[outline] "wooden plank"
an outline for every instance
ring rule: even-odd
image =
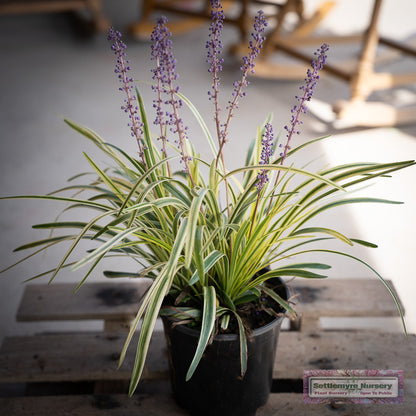
[[[332,279],[318,279],[314,280],[296,279],[288,285],[298,294],[297,303],[295,309],[306,317],[368,317],[391,316],[398,316],[398,312],[394,301],[385,287],[377,278],[371,279]],[[388,281],[389,285],[394,290],[392,282]]]
[[[140,280],[132,282],[114,283],[101,282],[84,284],[78,292],[74,294],[75,284],[61,283],[49,285],[43,284],[37,284],[27,285],[17,313],[17,321],[68,320],[97,319],[112,320],[126,320],[136,315],[140,299],[150,285],[150,280]],[[329,316],[334,317],[351,317],[398,316],[397,309],[393,300],[382,283],[376,279],[330,279],[307,281],[299,279],[288,284],[298,295],[295,299],[298,304],[296,308],[299,313],[309,317]]]
[[[403,335],[391,333],[382,333],[366,331],[354,332],[328,332],[322,331],[318,333],[312,332],[308,333],[302,332],[282,332],[279,337],[273,377],[275,379],[303,379],[303,370],[314,369],[400,369],[405,370],[405,379],[416,379],[416,335],[411,335],[407,338]]]
[[[61,381],[117,380],[129,380],[134,360],[135,348],[134,339],[123,366],[116,371],[118,360],[125,338],[125,334],[88,333],[80,334],[41,335],[29,337],[16,337],[6,338],[0,352],[0,382]],[[406,369],[405,378],[416,379],[416,335],[410,335],[407,339],[403,336],[395,334],[372,332],[333,332],[315,333],[281,332],[279,339],[273,379],[303,379],[303,369],[328,369],[332,368],[345,369]],[[153,336],[143,378],[148,379],[166,378],[168,373],[168,362],[166,354],[166,342],[162,331],[156,331]]]
[[[0,383],[91,381],[100,380],[129,380],[134,363],[137,338],[133,338],[131,347],[121,368],[117,370],[118,362],[126,337],[125,333],[99,333],[49,334],[21,337],[11,337],[4,340],[0,353]],[[166,342],[162,330],[154,333],[150,345],[147,364],[143,374],[143,379],[150,379],[167,378],[168,370],[168,361],[165,348]]]
[[[190,414],[179,408],[172,397],[167,395],[135,395],[132,399],[124,395],[85,395],[81,396],[75,395],[73,396],[51,396],[29,397],[0,399],[0,413],[9,416],[42,416],[49,414],[56,416],[97,416],[134,416],[138,415],[157,416],[163,415],[176,416],[185,416]],[[302,394],[290,393],[271,394],[268,403],[257,411],[256,416],[274,416],[278,415],[291,416],[307,415],[314,416],[352,415],[357,416],[395,416],[412,415],[416,406],[416,397],[406,397],[404,403],[391,405],[381,404],[342,404],[336,405],[318,404],[314,405],[304,404]]]
[[[128,398],[127,395],[109,395],[79,396],[75,395],[73,396],[47,396],[0,399],[0,414],[10,416],[43,416],[47,415],[60,416],[132,416],[142,415],[151,416],[160,416],[164,415],[175,416],[183,416],[189,414],[177,406],[173,398],[167,395],[136,395],[132,398]]]
[[[86,283],[74,294],[75,284],[66,283],[50,284],[32,284],[26,286],[16,317],[18,321],[68,320],[100,319],[109,320],[128,320],[136,315],[140,301],[150,284],[150,280],[145,279],[132,282],[112,283],[102,282]]]
[[[257,412],[255,416],[273,416],[277,415],[292,416],[306,415],[311,416],[328,416],[341,415],[348,416],[352,415],[357,416],[401,416],[414,414],[416,407],[416,397],[406,397],[404,403],[400,404],[385,404],[381,403],[369,404],[304,404],[302,395],[294,393],[285,393],[283,394],[271,394],[268,403]]]

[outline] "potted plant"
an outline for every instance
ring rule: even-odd
[[[291,148],[293,136],[299,133],[300,117],[306,111],[326,59],[328,45],[324,44],[317,51],[286,130],[286,135],[278,143],[273,131],[271,114],[257,129],[257,136],[248,150],[245,165],[231,171],[227,170],[223,149],[229,139],[230,123],[248,84],[247,78],[254,70],[255,60],[262,46],[266,21],[261,11],[257,14],[247,56],[243,59],[241,80],[234,83],[234,92],[225,109],[220,109],[221,41],[220,37],[224,16],[219,0],[213,0],[211,25],[207,45],[209,69],[214,79],[208,96],[214,107],[215,135],[211,134],[203,118],[189,100],[179,92],[171,41],[166,18],[160,18],[152,34],[152,46],[155,129],[153,134],[140,90],[134,86],[120,33],[110,28],[109,38],[117,58],[116,70],[125,99],[122,109],[128,114],[131,133],[138,145],[138,155],[134,156],[105,141],[88,128],[66,119],[68,125],[91,141],[113,161],[113,169],[103,169],[86,156],[97,177],[91,182],[67,186],[50,195],[9,197],[44,199],[69,203],[66,212],[83,207],[98,214],[84,221],[59,221],[37,225],[39,229],[75,229],[73,234],[56,235],[25,245],[19,249],[36,248],[35,254],[62,242],[72,242],[55,269],[34,277],[51,274],[51,282],[62,268],[78,269],[89,266],[79,288],[105,256],[114,254],[136,258],[142,269],[133,273],[105,272],[110,277],[152,278],[154,282],[146,294],[132,323],[121,357],[122,362],[134,333],[142,320],[130,390],[132,395],[139,382],[157,316],[163,316],[173,369],[172,382],[177,401],[196,414],[252,414],[267,400],[278,332],[284,313],[295,315],[283,277],[324,278],[323,271],[331,267],[325,263],[296,260],[306,253],[333,253],[363,262],[347,252],[320,247],[320,243],[333,239],[343,241],[348,247],[357,244],[375,248],[374,244],[347,236],[334,229],[310,224],[323,212],[344,204],[372,202],[396,203],[382,199],[352,197],[348,192],[365,183],[413,165],[414,161],[383,163],[353,163],[327,168],[314,172],[296,165],[296,155],[323,138]],[[203,160],[193,146],[181,115],[182,106],[187,106],[196,118],[212,154],[212,160]],[[76,262],[69,259],[82,240],[89,240],[98,245]],[[376,274],[394,297],[393,293],[381,276]],[[75,195],[62,196],[64,191]]]

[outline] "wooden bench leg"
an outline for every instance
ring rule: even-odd
[[[365,101],[373,91],[371,79],[374,75],[374,65],[378,44],[378,20],[380,12],[382,0],[375,0],[371,20],[363,40],[363,45],[360,58],[354,75],[352,79],[350,87],[351,89],[351,101]]]
[[[265,61],[269,59],[272,53],[274,53],[276,49],[275,47],[276,41],[281,35],[283,27],[283,24],[288,13],[294,11],[298,14],[298,18],[301,18],[303,14],[303,4],[302,0],[288,0],[282,7],[277,16],[277,20],[276,27],[267,35],[262,51],[260,55],[260,61]]]
[[[350,83],[351,97],[350,101],[339,101],[334,104],[333,108],[338,117],[338,119],[348,124],[359,125],[371,127],[382,126],[391,126],[399,124],[413,123],[416,119],[416,107],[408,108],[400,110],[389,104],[380,102],[365,102],[373,91],[391,88],[397,85],[408,84],[412,82],[416,82],[416,73],[395,75],[391,74],[383,74],[375,72],[375,62],[377,50],[379,42],[378,27],[378,21],[382,4],[382,0],[375,0],[371,20],[363,39],[363,45],[359,61]],[[399,49],[404,49],[397,45],[391,44],[389,46]],[[414,54],[414,51],[409,50],[405,50],[406,53]]]

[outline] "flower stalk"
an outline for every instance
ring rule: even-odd
[[[221,109],[219,103],[219,96],[220,74],[222,68],[223,58],[219,58],[223,47],[221,39],[221,35],[223,27],[224,15],[223,9],[221,3],[217,0],[211,0],[211,22],[209,32],[209,39],[206,44],[207,51],[207,61],[210,65],[209,72],[212,73],[213,79],[212,91],[208,91],[209,99],[213,99],[215,108],[214,115],[217,136],[219,145],[221,146],[222,136],[220,116]]]
[[[145,148],[142,142],[143,125],[138,114],[139,109],[136,103],[136,97],[132,94],[133,88],[132,84],[134,80],[127,74],[131,69],[129,65],[129,61],[125,59],[126,55],[125,51],[126,45],[122,41],[120,32],[111,27],[108,36],[108,40],[113,42],[111,49],[112,49],[117,57],[116,67],[114,71],[117,75],[123,86],[118,89],[125,93],[126,97],[124,101],[126,103],[120,108],[127,113],[130,119],[128,125],[130,128],[132,137],[135,137],[139,148],[139,155],[144,166],[145,170],[147,170],[147,165],[144,153]]]
[[[152,50],[152,56],[156,58],[157,66],[154,75],[158,81],[156,88],[158,92],[157,109],[158,114],[156,119],[156,123],[160,124],[162,130],[165,124],[160,118],[165,114],[167,118],[166,124],[170,126],[170,131],[178,136],[176,142],[180,151],[181,159],[192,185],[195,186],[189,163],[191,159],[186,149],[187,129],[179,115],[179,111],[182,106],[182,100],[177,97],[179,90],[179,86],[175,86],[174,83],[178,78],[176,71],[176,60],[173,55],[172,48],[171,33],[166,26],[167,22],[167,18],[163,16],[158,19],[157,24],[152,34],[153,47]],[[163,104],[171,107],[171,112],[163,112],[161,108],[162,103]],[[163,130],[161,136],[163,141],[166,146],[166,139]],[[167,99],[162,101],[162,93],[167,94]],[[166,147],[164,152],[166,156]]]
[[[165,158],[168,156],[167,149],[167,144],[166,125],[165,114],[162,107],[163,103],[162,95],[164,79],[164,63],[162,59],[162,53],[160,52],[161,44],[166,37],[168,29],[161,21],[158,21],[156,26],[151,35],[151,59],[156,61],[156,67],[151,70],[153,74],[153,78],[157,83],[157,85],[152,85],[152,89],[156,92],[157,98],[152,102],[156,112],[156,117],[153,124],[160,126],[160,134],[158,140],[162,141],[162,148],[161,150]],[[171,178],[171,169],[169,163],[167,163],[168,173]]]
[[[305,79],[305,84],[300,87],[303,92],[302,96],[295,96],[300,105],[295,105],[291,110],[292,115],[289,127],[287,124],[284,128],[287,132],[286,138],[287,138],[285,145],[280,145],[284,150],[280,153],[281,159],[281,164],[283,164],[290,149],[290,143],[294,134],[300,134],[299,126],[304,123],[300,120],[301,113],[306,114],[308,109],[307,104],[312,98],[315,89],[320,78],[319,73],[323,68],[327,59],[327,53],[329,49],[329,44],[323,43],[319,49],[314,54],[316,58],[311,61],[311,67],[307,71],[307,76]]]
[[[327,53],[329,49],[329,45],[327,43],[323,43],[314,53],[315,58],[311,60],[311,68],[307,69],[307,74],[304,85],[300,86],[299,89],[304,93],[300,96],[295,96],[295,97],[299,104],[295,104],[291,110],[291,117],[290,124],[285,126],[284,128],[287,132],[285,145],[281,144],[278,146],[283,149],[280,154],[280,165],[283,165],[291,148],[290,144],[294,134],[300,135],[300,126],[304,122],[300,119],[301,114],[306,114],[308,109],[307,104],[311,100],[319,79],[320,78],[319,73],[323,68],[327,59]],[[277,186],[280,176],[280,169],[277,173],[274,186]],[[269,205],[267,213],[270,212],[273,201],[273,195],[270,199]]]
[[[265,127],[265,131],[263,135],[262,146],[262,150],[259,163],[261,165],[265,165],[269,163],[271,158],[273,154],[273,149],[274,137],[273,128],[271,123],[267,123]],[[269,181],[268,174],[266,169],[262,169],[257,177],[257,181],[255,185],[257,189],[257,195],[256,204],[254,209],[250,227],[249,236],[250,237],[252,233],[253,228],[256,217],[262,190],[263,190],[265,184]]]
[[[233,98],[228,103],[227,110],[228,108],[228,114],[219,138],[220,145],[217,157],[217,163],[222,154],[224,146],[227,140],[230,122],[234,114],[234,112],[238,107],[238,100],[246,95],[244,88],[249,85],[248,76],[255,73],[255,61],[260,52],[265,38],[264,34],[267,23],[263,11],[259,10],[255,18],[254,27],[254,32],[251,34],[252,38],[249,42],[249,52],[248,56],[243,57],[243,63],[240,69],[242,72],[242,77],[240,81],[236,81],[234,84]]]
[[[216,162],[216,168],[221,160],[224,175],[226,172],[225,160],[223,150],[227,140],[230,122],[238,105],[238,100],[247,94],[242,90],[250,83],[247,79],[248,75],[254,73],[255,61],[265,40],[264,33],[267,24],[263,11],[259,11],[255,18],[254,29],[249,45],[249,54],[243,58],[243,63],[240,68],[242,72],[242,76],[241,80],[234,83],[233,98],[229,100],[227,108],[228,112],[225,123],[221,123],[220,115],[221,109],[219,103],[219,96],[220,74],[222,67],[223,60],[220,56],[222,49],[221,35],[223,27],[224,15],[223,8],[219,0],[211,0],[211,21],[209,35],[209,39],[206,44],[207,52],[207,61],[210,65],[209,71],[213,76],[212,90],[208,92],[209,100],[213,99],[215,108],[214,117],[219,148],[217,153]],[[226,177],[225,182],[227,212],[230,217],[230,204],[228,180]]]

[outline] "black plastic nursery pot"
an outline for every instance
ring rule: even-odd
[[[212,344],[208,345],[202,358],[191,379],[186,381],[186,374],[196,350],[199,332],[183,325],[173,325],[167,318],[163,318],[165,333],[167,340],[173,393],[178,404],[187,409],[195,416],[254,416],[258,408],[267,403],[271,389],[273,368],[275,359],[277,343],[283,316],[264,326],[254,330],[248,341],[248,353],[247,372],[241,378],[240,349],[238,334],[221,334],[215,336]],[[287,300],[288,292],[286,285],[282,283],[280,295]]]

